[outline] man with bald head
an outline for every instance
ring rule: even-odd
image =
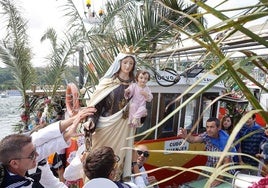
[[[135,148],[135,149],[137,153],[137,158],[136,163],[134,162],[133,161],[132,165],[138,165],[141,173],[142,172],[146,172],[146,168],[145,170],[144,165],[145,163],[149,157],[150,153],[149,155],[148,147],[145,145],[137,145]],[[148,176],[148,174],[147,173],[143,173],[142,176],[146,185],[148,186],[149,185],[156,183],[157,181],[155,177],[156,176]],[[158,185],[155,185],[154,188],[158,188]]]

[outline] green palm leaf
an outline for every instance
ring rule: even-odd
[[[15,2],[7,0],[1,0],[0,4],[3,9],[2,13],[4,18],[6,18],[6,35],[5,39],[1,42],[0,47],[0,57],[3,63],[9,67],[13,76],[16,81],[16,86],[21,93],[23,97],[23,106],[25,109],[27,115],[29,115],[30,109],[28,98],[26,94],[26,90],[30,88],[33,83],[35,83],[36,77],[35,71],[31,63],[32,53],[31,55],[31,50],[29,46],[28,36],[26,32],[27,28],[27,21],[22,18],[20,10],[15,6]]]

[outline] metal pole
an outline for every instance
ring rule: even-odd
[[[82,89],[84,85],[84,52],[82,46],[79,50],[79,89]]]

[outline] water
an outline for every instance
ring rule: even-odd
[[[21,109],[19,109],[20,104],[22,103],[22,99],[21,96],[10,96],[6,98],[0,98],[0,139],[12,133],[13,133],[13,125],[17,124],[20,120],[20,117]]]

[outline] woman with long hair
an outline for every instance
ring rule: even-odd
[[[223,130],[230,135],[232,133],[233,129],[233,122],[231,116],[227,115],[225,116],[221,119],[221,129]]]

